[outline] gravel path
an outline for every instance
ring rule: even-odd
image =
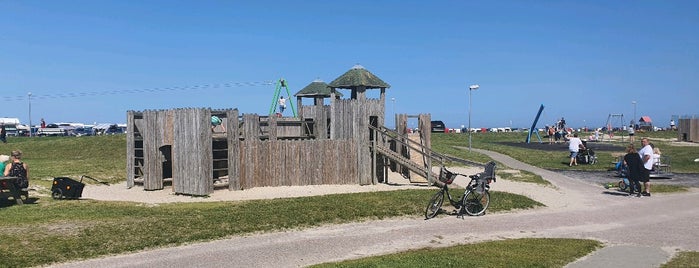
[[[514,212],[489,214],[484,216],[458,219],[454,216],[442,215],[430,220],[423,220],[421,216],[411,218],[333,225],[310,229],[242,236],[210,242],[154,250],[52,266],[55,267],[274,267],[300,267],[312,264],[386,254],[416,248],[445,246],[491,240],[530,237],[560,237],[593,239],[603,241],[607,247],[569,265],[573,267],[656,267],[665,262],[680,250],[699,251],[699,206],[699,190],[681,194],[655,194],[651,197],[638,198],[623,196],[617,191],[604,189],[599,184],[524,164],[504,155],[478,150],[513,168],[531,171],[552,182],[553,187],[543,187],[530,184],[499,180],[490,187],[496,191],[506,191],[525,195],[545,204],[546,208]],[[628,257],[609,257],[622,252]],[[456,170],[461,173],[472,174],[471,170]],[[276,189],[258,189],[260,193]],[[454,183],[463,184],[464,180],[460,178]],[[308,190],[318,193],[326,190]],[[409,184],[397,187],[414,187]]]

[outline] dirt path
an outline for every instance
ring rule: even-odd
[[[531,171],[554,183],[555,187],[544,187],[500,180],[491,186],[492,190],[513,192],[528,196],[547,205],[547,208],[458,219],[454,216],[442,216],[429,220],[423,220],[421,216],[405,219],[396,219],[326,226],[298,231],[291,231],[236,237],[217,241],[170,248],[160,249],[60,265],[54,267],[281,267],[300,267],[318,263],[386,254],[415,248],[445,246],[489,240],[530,237],[561,237],[595,239],[605,242],[608,249],[644,248],[649,250],[635,250],[638,259],[643,261],[639,267],[655,267],[664,262],[679,250],[699,251],[699,228],[696,224],[699,220],[699,191],[682,194],[656,194],[648,198],[627,197],[605,189],[600,186],[527,165],[501,154],[481,151],[513,168]],[[600,258],[605,254],[600,253],[570,265],[581,267],[612,267],[629,265],[623,258]],[[650,256],[649,251],[657,254]]]

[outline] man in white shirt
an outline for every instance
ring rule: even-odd
[[[643,182],[644,190],[641,194],[644,196],[650,196],[650,185],[649,181],[650,177],[650,173],[653,168],[653,149],[650,145],[649,139],[644,137],[641,141],[643,148],[640,150],[638,152],[642,160],[643,168],[641,168],[641,172],[639,180],[641,182]]]
[[[569,166],[577,165],[576,157],[580,149],[585,149],[585,148],[577,133],[575,133],[571,139],[569,141],[570,161]]]

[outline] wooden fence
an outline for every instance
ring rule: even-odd
[[[335,140],[272,141],[247,140],[240,143],[240,173],[238,179],[239,189],[247,189],[256,187],[277,186],[294,186],[332,184],[358,184],[358,174],[357,157],[358,143],[350,140],[339,141]]]

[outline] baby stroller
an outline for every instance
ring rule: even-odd
[[[583,141],[578,153],[576,157],[576,162],[582,164],[595,164],[597,161],[597,157],[596,157],[594,152],[591,148],[587,147],[587,142]]]
[[[595,152],[591,149],[588,148],[584,149],[580,149],[578,153],[576,158],[576,162],[582,164],[595,164],[597,161],[597,157],[595,156]]]

